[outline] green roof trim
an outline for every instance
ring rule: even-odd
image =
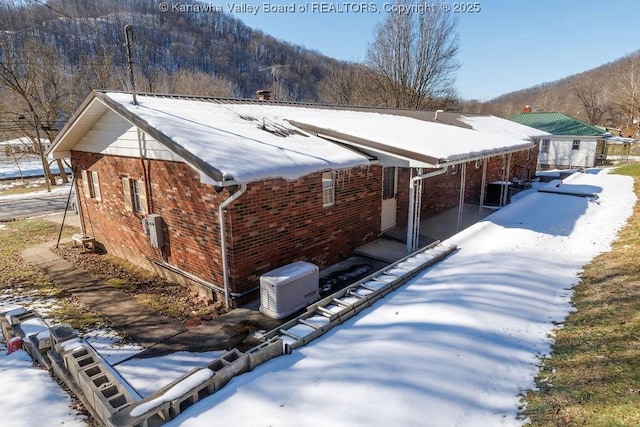
[[[529,113],[522,113],[509,118],[509,120],[531,127],[548,132],[553,135],[562,136],[601,136],[606,132],[598,127],[590,125],[579,120],[559,112],[533,112]]]

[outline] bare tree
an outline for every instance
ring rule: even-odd
[[[408,0],[398,0],[396,5],[407,13],[390,13],[386,19],[376,27],[373,41],[368,48],[366,62],[371,71],[370,78],[377,83],[379,89],[386,97],[390,105],[397,107],[417,108],[424,107],[429,101],[448,95],[455,81],[455,72],[459,69],[460,65],[456,58],[459,46],[459,39],[456,29],[457,22],[453,14],[444,12],[439,4],[423,2],[423,11],[416,10],[416,4]]]
[[[163,76],[160,83],[160,87],[163,92],[168,93],[184,94],[204,96],[209,96],[232,97],[236,95],[236,87],[230,80],[215,75],[198,72],[183,70],[178,70],[175,74]]]
[[[607,95],[602,88],[601,83],[592,78],[586,77],[581,79],[578,83],[573,86],[573,93],[578,99],[584,109],[588,123],[594,125],[601,124],[606,115],[610,110],[610,106]]]
[[[632,126],[640,115],[640,72],[639,65],[640,59],[636,57],[628,60],[619,76],[618,86],[616,92],[616,104],[622,115],[626,126]]]
[[[369,77],[370,70],[361,64],[353,64],[341,62],[335,62],[329,66],[326,77],[319,84],[318,91],[321,101],[328,103],[342,105],[375,105],[385,104],[384,98],[379,92],[378,88]]]

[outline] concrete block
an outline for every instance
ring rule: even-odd
[[[23,311],[16,314],[9,314],[9,323],[12,325],[18,325],[23,322],[30,319],[35,318],[42,319],[42,316],[35,312],[31,310],[26,310],[28,311]]]
[[[56,345],[69,340],[78,337],[77,333],[70,325],[66,324],[58,324],[50,327],[51,338],[54,346]]]
[[[99,387],[112,384],[111,380],[99,363],[94,363],[87,366],[86,369],[79,371],[76,380],[79,386],[91,405],[95,407],[94,392]]]
[[[246,352],[249,358],[250,371],[256,367],[274,358],[285,354],[284,349],[284,345],[282,339],[278,337],[275,337]]]
[[[83,368],[88,366],[97,362],[96,358],[88,347],[82,346],[74,351],[65,353],[62,356],[66,367],[71,375],[75,381],[78,381],[79,372],[83,370]]]
[[[109,384],[94,390],[93,393],[94,408],[102,422],[106,425],[109,425],[109,420],[112,415],[134,403],[134,402],[130,395],[122,392],[122,387],[117,384]]]
[[[250,361],[249,356],[235,349],[233,349],[211,363],[206,367],[214,372],[213,382],[216,391],[223,387],[234,377],[250,370]]]

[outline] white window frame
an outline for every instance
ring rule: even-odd
[[[572,142],[572,150],[580,150],[580,146],[581,140],[579,139],[574,139]]]
[[[91,199],[95,199],[97,202],[102,200],[99,180],[99,176],[97,171],[82,170],[81,172],[83,188],[83,192],[86,198]]]
[[[543,153],[549,153],[550,145],[550,139],[542,139],[540,147],[540,152]]]
[[[459,164],[455,164],[451,166],[451,174],[453,175],[458,173],[459,171]]]
[[[143,214],[147,213],[145,184],[143,180],[138,180],[127,177],[121,177],[122,184],[123,196],[125,207],[128,211],[141,213]]]
[[[383,167],[383,200],[387,200],[392,199],[396,197],[397,190],[396,186],[397,182],[396,177],[397,172],[395,167]]]
[[[335,187],[334,176],[333,172],[322,172],[322,202],[324,208],[330,207],[335,205]]]
[[[102,201],[101,195],[101,191],[100,187],[99,176],[97,171],[91,171],[91,183],[93,198],[98,201]]]

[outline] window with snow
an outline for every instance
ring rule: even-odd
[[[574,139],[572,145],[572,149],[575,150],[579,150],[580,148],[580,140],[578,139]]]
[[[322,172],[322,193],[323,207],[329,207],[335,205],[335,190],[334,183],[333,172]]]

